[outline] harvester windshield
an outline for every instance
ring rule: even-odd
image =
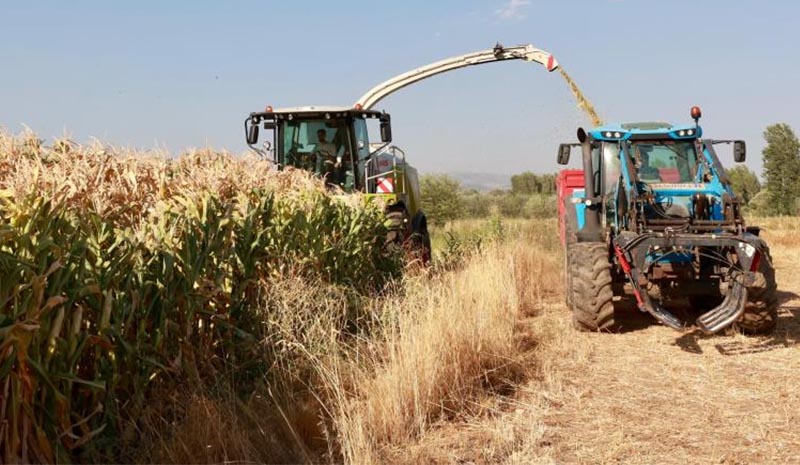
[[[689,183],[694,182],[697,169],[697,154],[694,141],[689,140],[685,141],[656,140],[652,141],[631,141],[631,150],[637,170],[639,180],[646,183]]]
[[[311,119],[296,119],[283,119],[279,121],[277,148],[278,163],[284,166],[291,166],[310,171],[324,178],[331,184],[338,185],[346,191],[352,191],[356,186],[357,169],[359,157],[352,157],[357,153],[362,159],[367,154],[363,148],[358,148],[367,143],[365,136],[362,143],[354,147],[352,143],[355,139],[351,122],[346,119],[327,118]]]

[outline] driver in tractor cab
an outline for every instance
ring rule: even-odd
[[[658,169],[654,167],[649,164],[649,151],[643,150],[643,147],[639,147],[640,161],[640,165],[638,169],[638,175],[639,179],[646,182],[649,181],[660,181],[660,174]]]

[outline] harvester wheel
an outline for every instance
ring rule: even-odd
[[[585,331],[614,331],[618,329],[615,319],[615,312],[613,304],[613,295],[611,269],[607,247],[605,243],[588,242],[574,244],[572,258],[574,264],[572,268],[573,274],[574,301],[572,306],[573,312],[573,323],[578,330]]]
[[[771,333],[775,328],[778,319],[777,314],[778,303],[777,292],[777,285],[775,279],[775,274],[769,250],[765,249],[759,263],[759,268],[755,275],[755,282],[747,288],[748,292],[748,299],[743,316],[734,324],[734,328],[745,334],[754,335]]]
[[[409,242],[410,248],[414,259],[418,260],[424,265],[428,265],[432,257],[432,251],[430,235],[427,226],[427,221],[425,216],[422,212],[418,212],[412,220],[412,231]]]
[[[410,242],[411,250],[415,258],[425,265],[429,264],[431,259],[431,241],[428,231],[421,232],[423,233],[415,232],[410,238]]]
[[[398,210],[391,210],[386,213],[386,221],[388,232],[386,242],[393,244],[401,245],[406,235],[405,230],[406,232],[407,215],[405,211],[397,209]]]

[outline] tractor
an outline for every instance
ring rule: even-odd
[[[693,106],[690,112],[695,124],[682,125],[654,122],[603,125],[588,131],[578,128],[578,142],[559,145],[558,164],[567,165],[573,147],[581,147],[582,170],[563,170],[558,177],[561,240],[565,250],[564,279],[567,306],[571,309],[574,327],[584,331],[615,331],[621,328],[627,301],[661,323],[680,332],[695,326],[708,335],[730,327],[747,334],[772,333],[777,323],[777,293],[774,269],[767,243],[759,236],[760,228],[746,224],[742,214],[742,205],[714,148],[720,144],[732,144],[734,161],[744,162],[746,155],[745,141],[704,139],[700,124],[701,109]],[[666,307],[682,303],[689,308],[688,317],[678,317]]]
[[[497,44],[493,48],[445,59],[398,75],[381,83],[367,91],[351,106],[330,107],[312,106],[276,109],[269,105],[263,112],[253,112],[245,118],[245,134],[248,145],[261,156],[272,160],[280,170],[289,167],[309,171],[324,179],[329,186],[344,193],[361,192],[371,199],[382,199],[385,204],[389,229],[388,242],[406,245],[424,264],[430,260],[431,248],[426,216],[420,206],[420,192],[417,170],[407,163],[404,151],[392,144],[391,118],[388,113],[372,109],[380,100],[406,86],[436,75],[470,66],[518,59],[544,65],[549,72],[558,69],[558,64],[553,56],[530,45],[507,47]],[[378,122],[381,142],[375,142],[369,130],[369,121]],[[260,127],[270,133],[260,148],[258,144]]]

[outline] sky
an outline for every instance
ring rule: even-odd
[[[0,0],[0,127],[15,133],[27,126],[49,141],[64,134],[81,143],[96,138],[115,145],[166,149],[175,154],[192,147],[224,148],[237,153],[246,151],[242,120],[265,106],[350,105],[367,89],[389,77],[443,58],[489,48],[498,41],[507,46],[529,43],[553,54],[576,81],[607,122],[642,121],[690,122],[689,107],[699,105],[703,110],[702,126],[708,138],[747,140],[749,167],[761,174],[762,132],[767,125],[783,121],[800,131],[800,26],[800,1],[657,1],[635,0],[547,1],[536,0],[282,1],[36,1]],[[575,141],[576,127],[592,125],[579,110],[562,78],[533,63],[510,61],[467,68],[434,77],[394,93],[376,106],[392,114],[394,142],[422,172],[461,172],[511,174],[524,171],[555,172],[558,143]],[[729,148],[719,151],[725,165],[734,165]]]

